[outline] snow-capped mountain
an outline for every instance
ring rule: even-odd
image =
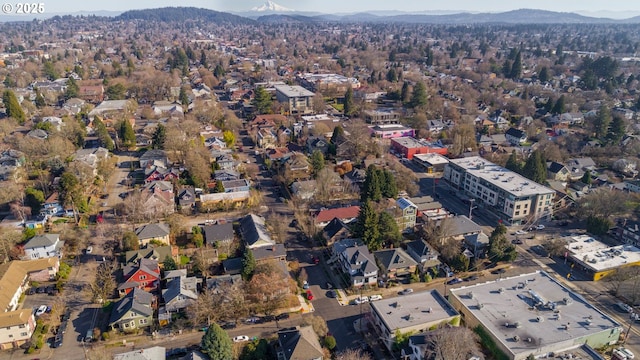
[[[268,0],[261,6],[252,8],[251,11],[264,12],[290,12],[295,11],[295,10],[288,8],[285,7],[275,3],[275,2]]]

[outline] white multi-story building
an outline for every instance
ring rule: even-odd
[[[530,219],[550,218],[553,213],[553,206],[554,190],[539,184],[520,175],[488,161],[478,156],[458,159],[453,159],[445,166],[443,178],[460,193],[467,195],[475,200],[475,204],[490,209],[505,222],[512,224],[520,224]]]

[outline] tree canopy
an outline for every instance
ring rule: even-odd
[[[12,90],[5,90],[3,94],[3,103],[5,107],[7,116],[16,120],[20,124],[24,124],[26,117],[24,111],[20,105],[17,98],[15,94]]]
[[[228,360],[233,358],[233,345],[229,336],[219,325],[215,323],[210,324],[201,340],[201,348],[208,356],[212,360]]]

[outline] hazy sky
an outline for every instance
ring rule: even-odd
[[[586,13],[601,13],[605,15],[615,12],[621,12],[615,17],[630,17],[640,12],[640,2],[629,0],[580,0],[532,0],[528,1],[514,0],[462,0],[444,1],[422,0],[277,0],[277,4],[300,11],[310,11],[327,13],[354,12],[372,10],[431,11],[448,10],[478,12],[498,12],[524,8],[531,8],[558,11]],[[172,0],[130,0],[88,1],[50,0],[45,2],[46,12],[67,12],[104,10],[121,11],[132,9],[154,8],[169,6],[190,6],[201,7],[221,11],[245,11],[263,4],[265,0],[184,0],[180,1]]]

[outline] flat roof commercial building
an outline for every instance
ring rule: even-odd
[[[640,249],[634,246],[630,245],[609,246],[593,238],[586,235],[578,235],[580,236],[567,237],[563,238],[567,243],[565,247],[568,256],[572,262],[578,265],[579,270],[583,271],[595,281],[599,280],[611,274],[617,269],[632,266],[640,266]]]
[[[619,323],[543,271],[530,273],[451,290],[449,299],[454,308],[460,312],[467,326],[472,327],[481,326],[494,341],[498,348],[513,360],[524,360],[530,355],[539,357],[580,347],[584,344],[597,348],[617,342],[623,329]]]
[[[426,331],[444,324],[459,326],[460,315],[446,300],[442,295],[435,290],[430,291],[420,292],[393,298],[370,302],[372,322],[376,331],[386,347],[390,350],[394,342],[397,331],[404,334],[411,332],[416,333]]]
[[[448,153],[448,149],[444,146],[421,139],[421,141],[412,137],[403,137],[399,138],[395,138],[391,139],[391,149],[398,154],[411,161],[416,154],[421,154],[436,153],[441,155],[445,155]]]
[[[300,115],[313,113],[313,101],[314,93],[300,86],[296,85],[292,86],[288,85],[275,85],[276,95],[276,99],[283,104],[288,104],[288,109],[290,114],[300,114]]]
[[[553,201],[555,194],[555,190],[539,184],[505,168],[490,162],[478,156],[465,158],[453,159],[445,166],[443,178],[460,193],[466,194],[476,201],[476,205],[483,206],[490,209],[504,221],[510,224],[520,224],[529,218],[550,218],[553,214]]]
[[[448,158],[437,153],[428,153],[426,154],[417,154],[413,156],[413,161],[425,169],[428,173],[439,172],[443,172],[445,167],[449,162]]]

